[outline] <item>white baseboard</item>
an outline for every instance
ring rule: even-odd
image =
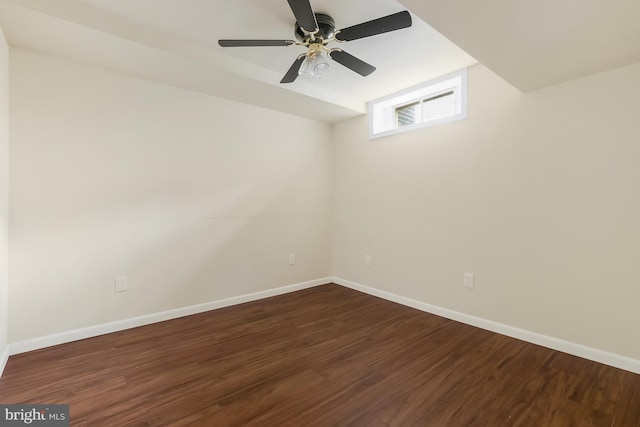
[[[8,361],[9,355],[9,350],[10,352],[9,346],[7,346],[0,356],[0,377],[1,377]]]
[[[137,327],[226,307],[288,293],[321,285],[331,282],[332,278],[328,277],[267,290],[181,308],[122,320],[64,332],[35,338],[10,344],[6,355],[13,355],[52,346]]]
[[[340,285],[349,288],[439,316],[501,334],[587,359],[632,372],[640,374],[640,360],[634,359],[545,335],[462,313],[436,306],[427,303],[373,288],[337,277],[333,277],[332,282]]]
[[[373,288],[337,277],[319,279],[205,303],[84,328],[31,339],[10,344],[0,356],[0,377],[7,362],[9,356],[56,345],[168,320],[288,293],[333,282],[339,285],[439,316],[563,352],[625,370],[640,374],[640,360],[630,358],[526,330],[432,305],[427,303]]]

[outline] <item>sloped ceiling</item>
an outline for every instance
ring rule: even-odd
[[[224,1],[198,0],[0,0],[0,25],[11,45],[81,62],[156,81],[292,114],[333,123],[365,112],[367,101],[468,66],[480,61],[518,89],[527,91],[640,61],[640,26],[636,21],[640,13],[640,0],[580,0],[521,2],[509,0],[463,0],[451,2],[431,0],[310,0],[315,11],[330,14],[341,28],[407,9],[412,13],[414,24],[411,28],[351,42],[339,47],[377,67],[373,74],[364,78],[334,62],[328,77],[316,80],[297,79],[293,84],[281,85],[280,80],[302,48],[221,48],[216,44],[219,38],[245,38],[292,39],[295,20],[286,0],[244,0]]]
[[[544,87],[627,65],[640,61],[640,0],[547,0],[525,1],[503,0],[460,0],[452,1],[430,0],[401,0],[402,4],[426,21],[435,29],[515,87],[524,92]]]

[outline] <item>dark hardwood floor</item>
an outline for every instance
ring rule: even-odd
[[[325,285],[307,290],[18,355],[10,358],[0,383],[0,403],[70,404],[72,426],[183,426],[503,426],[640,426],[640,375],[620,370],[455,322],[334,285]]]

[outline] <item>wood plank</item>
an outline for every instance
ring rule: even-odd
[[[624,380],[623,388],[620,394],[619,402],[616,411],[612,425],[612,427],[624,427],[629,426],[636,427],[640,427],[640,376],[629,372],[623,372]]]
[[[10,357],[0,384],[0,403],[69,403],[73,426],[161,426],[214,425],[237,426],[293,425],[313,427],[350,425],[383,427],[420,425],[483,426],[640,426],[640,376],[435,316],[332,284]]]

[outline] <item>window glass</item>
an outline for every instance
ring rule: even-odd
[[[369,114],[370,138],[376,138],[445,123],[466,118],[467,114],[467,70],[464,69],[406,90],[369,102]]]

